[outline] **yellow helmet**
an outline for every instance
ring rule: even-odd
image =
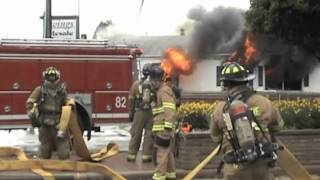
[[[228,62],[224,64],[221,72],[220,81],[239,82],[244,82],[249,81],[254,79],[256,77],[252,74],[250,74],[248,70],[238,63],[236,62]]]

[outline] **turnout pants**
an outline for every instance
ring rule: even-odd
[[[155,171],[153,175],[153,179],[156,180],[175,179],[176,179],[175,164],[175,160],[173,151],[174,143],[174,138],[172,138],[169,146],[168,147],[164,147],[157,145],[155,145],[156,151],[156,163],[157,163]]]
[[[142,135],[144,129],[144,135],[142,151],[142,158],[145,159],[151,159],[152,155],[153,148],[152,129],[153,122],[152,119],[152,114],[151,110],[137,110],[134,115],[134,117],[132,125],[130,130],[131,138],[129,144],[129,154],[135,156],[139,150],[141,143]]]
[[[55,126],[41,125],[39,129],[40,152],[40,154],[41,158],[46,159],[50,159],[53,151],[57,149],[57,154],[59,159],[61,160],[68,159],[70,155],[70,150],[69,137],[67,134],[65,138],[57,138],[57,130]]]

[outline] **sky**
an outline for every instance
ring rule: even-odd
[[[140,15],[139,11],[141,0],[56,0],[52,0],[52,15],[80,15],[80,34],[87,34],[88,39],[92,38],[96,28],[101,21],[112,20],[117,30],[122,33],[138,35],[173,35],[177,34],[177,27],[187,20],[187,14],[190,9],[197,6],[202,6],[209,11],[218,6],[231,7],[236,7],[244,10],[249,9],[249,0],[144,0],[144,4]],[[46,0],[0,0],[0,38],[11,38],[38,39],[43,37],[43,23],[40,18],[43,14],[45,10],[45,4]]]

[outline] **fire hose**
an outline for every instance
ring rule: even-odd
[[[302,164],[298,161],[286,146],[279,140],[277,140],[277,144],[278,144],[280,148],[277,150],[278,162],[279,166],[294,180],[310,180],[314,179],[312,177]]]
[[[74,149],[78,156],[82,158],[84,160],[95,162],[101,161],[103,159],[114,155],[118,153],[118,147],[116,144],[112,144],[114,143],[109,144],[98,152],[91,155],[82,136],[79,126],[77,122],[77,116],[75,106],[75,102],[73,99],[69,99],[71,100],[67,101],[66,105],[62,107],[62,111],[61,118],[59,126],[59,130],[66,132],[69,129],[71,133],[73,142],[72,144]]]
[[[302,164],[298,161],[286,146],[279,140],[276,141],[280,148],[277,150],[278,162],[279,166],[294,180],[310,180],[314,179],[312,177]],[[191,171],[182,179],[185,180],[190,180],[199,173],[204,166],[209,162],[211,161],[213,157],[217,154],[220,147],[220,143],[206,158]]]
[[[75,101],[71,99],[67,101],[66,105],[62,107],[62,112],[59,126],[59,130],[65,131],[69,130],[71,132],[72,144],[76,154],[84,160],[92,162],[82,162],[65,160],[46,160],[42,159],[34,160],[29,160],[25,154],[22,149],[10,147],[0,147],[0,155],[8,157],[11,156],[16,156],[17,160],[0,160],[0,171],[25,170],[31,170],[35,173],[41,176],[45,180],[54,180],[55,178],[51,173],[44,170],[58,170],[67,171],[86,172],[91,171],[100,173],[110,177],[115,180],[125,180],[125,178],[120,175],[107,166],[102,164],[94,163],[93,162],[98,162],[106,158],[114,155],[118,153],[118,146],[112,142],[98,152],[91,155],[89,151],[82,136],[79,126],[77,122],[77,116],[75,106]]]
[[[96,172],[103,174],[115,180],[125,180],[125,178],[121,176],[107,166],[101,164],[86,162],[81,162],[65,160],[43,160],[45,159],[32,160],[21,158],[20,157],[26,157],[24,153],[21,149],[15,148],[9,149],[11,148],[0,148],[0,154],[8,156],[13,152],[18,152],[18,159],[20,160],[0,160],[0,171],[15,170],[31,170],[37,174],[43,177],[44,180],[53,180],[55,179],[51,173],[43,170],[43,169],[47,170],[72,171],[81,172],[85,172],[89,171]]]
[[[197,175],[202,169],[204,167],[216,156],[220,148],[221,144],[219,144],[206,158],[202,161],[192,170],[182,179],[185,180],[189,180],[193,179],[193,177]]]

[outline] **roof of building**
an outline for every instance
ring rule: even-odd
[[[187,45],[189,40],[189,36],[117,36],[119,37],[115,37],[109,38],[110,42],[117,44],[135,45],[136,46],[143,49],[143,56],[161,56],[164,51],[166,48],[175,47],[187,48]]]

